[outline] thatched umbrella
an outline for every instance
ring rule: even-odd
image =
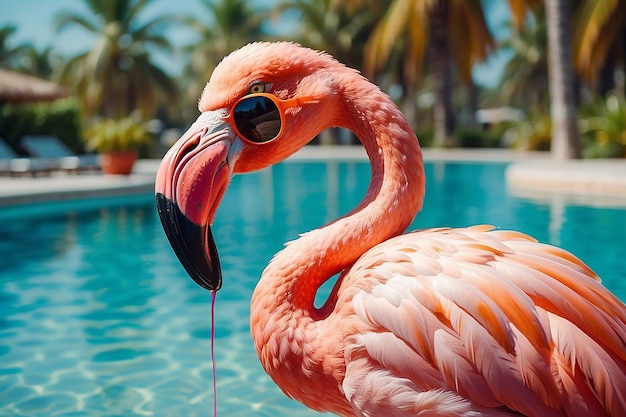
[[[68,96],[69,92],[61,86],[49,81],[31,76],[11,71],[0,70],[0,104],[5,103],[23,103],[30,102],[51,101]]]

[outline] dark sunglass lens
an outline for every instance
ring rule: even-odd
[[[252,142],[261,143],[269,141],[273,139],[279,134],[281,127],[281,123],[279,111],[275,103],[267,97],[260,96],[258,97],[251,97],[243,100],[236,105],[234,111],[234,120],[237,128],[244,138]]]

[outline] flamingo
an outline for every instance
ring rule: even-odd
[[[268,43],[251,43],[225,57],[215,69],[199,101],[200,116],[162,159],[156,178],[156,200],[163,227],[180,262],[198,284],[214,293],[223,285],[219,259],[210,226],[232,175],[265,168],[288,157],[325,129],[336,125],[352,130],[361,141],[371,162],[371,183],[361,203],[346,215],[287,244],[267,265],[251,298],[250,324],[253,341],[262,366],[284,393],[314,410],[345,416],[626,416],[626,305],[600,284],[598,276],[576,256],[515,231],[502,230],[485,225],[404,232],[423,204],[425,178],[419,142],[398,108],[379,88],[329,55],[288,42]],[[340,275],[323,307],[315,308],[314,300],[317,289],[336,273]]]

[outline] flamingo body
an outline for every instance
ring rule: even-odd
[[[467,229],[434,229],[414,232],[393,238],[370,249],[344,274],[330,300],[333,310],[323,323],[304,317],[288,322],[261,319],[276,316],[256,304],[271,297],[263,286],[255,290],[251,323],[256,346],[265,369],[288,395],[303,401],[315,410],[327,410],[332,397],[328,392],[320,396],[320,386],[341,385],[336,394],[337,409],[347,400],[344,415],[415,416],[429,409],[433,416],[512,416],[514,409],[527,416],[620,415],[625,408],[625,316],[623,303],[606,291],[585,264],[562,249],[537,243],[534,239],[517,232],[496,230],[489,226],[475,226]],[[314,369],[318,365],[333,370],[323,374],[335,376],[321,385]],[[606,400],[610,411],[604,409],[598,397]]]
[[[419,143],[395,104],[373,84],[327,55],[289,43],[255,43],[232,53],[217,67],[200,101],[201,117],[165,156],[157,177],[157,200],[166,231],[175,251],[194,280],[215,291],[221,286],[216,250],[208,227],[232,173],[258,169],[284,159],[326,127],[339,126],[355,131],[367,151],[372,167],[370,186],[362,202],[353,211],[323,227],[306,233],[279,252],[266,267],[251,300],[251,333],[263,368],[287,395],[316,410],[347,416],[626,416],[626,305],[602,286],[597,276],[580,260],[564,250],[540,243],[521,233],[481,225],[462,229],[431,229],[402,234],[421,207],[424,191],[424,173]],[[260,82],[280,99],[315,96],[317,100],[286,111],[284,133],[267,144],[252,144],[242,140],[224,120],[234,101],[250,93],[249,86]],[[321,284],[337,273],[341,274],[324,306],[315,309],[314,297]]]

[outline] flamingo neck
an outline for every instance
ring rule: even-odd
[[[304,234],[297,240],[289,243],[282,251],[278,253],[264,272],[257,289],[272,288],[272,293],[281,296],[273,298],[275,302],[308,312],[314,317],[324,316],[333,305],[327,304],[320,312],[314,308],[315,295],[320,286],[331,277],[353,264],[360,255],[377,244],[401,233],[406,229],[422,206],[425,182],[421,151],[416,136],[396,105],[374,85],[363,83],[362,89],[344,92],[345,101],[341,111],[333,112],[339,115],[333,124],[353,131],[364,145],[371,164],[371,181],[365,197],[357,207],[344,216],[320,228]],[[268,303],[270,297],[266,297],[262,304]]]
[[[301,363],[313,364],[322,359],[308,358],[301,362],[306,355],[301,347],[312,341],[306,338],[325,337],[316,330],[323,320],[331,315],[336,303],[336,290],[322,308],[316,310],[314,303],[316,292],[323,283],[336,274],[349,268],[363,253],[377,244],[403,232],[408,226],[422,206],[425,179],[421,153],[416,136],[394,103],[376,87],[358,76],[361,81],[358,88],[337,95],[345,98],[339,110],[332,113],[339,115],[331,124],[349,129],[354,132],[364,145],[371,163],[371,180],[366,195],[358,206],[346,215],[318,229],[306,233],[279,252],[265,270],[252,297],[251,308],[251,329],[257,352],[267,372],[289,395],[298,398],[297,387],[290,388],[289,382],[281,379],[285,374],[293,374],[294,369],[302,369]],[[300,364],[289,364],[291,358]]]

